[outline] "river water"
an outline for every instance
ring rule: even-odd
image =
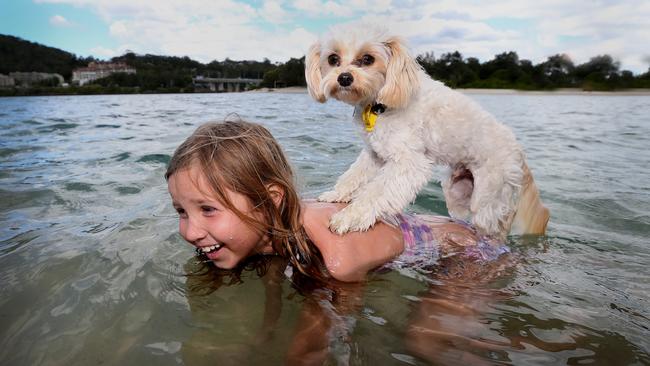
[[[310,198],[329,188],[354,159],[362,146],[359,133],[350,122],[352,108],[339,102],[317,104],[305,94],[273,93],[0,98],[0,365],[134,365],[281,364],[306,338],[299,332],[325,318],[329,325],[325,364],[505,364],[528,365],[583,364],[615,365],[650,364],[650,137],[650,96],[590,95],[469,95],[513,129],[524,148],[544,202],[552,214],[546,238],[509,238],[514,257],[493,281],[479,285],[427,280],[426,274],[407,270],[375,273],[364,287],[351,290],[362,298],[346,311],[323,288],[307,294],[282,277],[272,292],[254,272],[244,272],[241,284],[224,285],[211,293],[192,283],[196,264],[193,250],[177,234],[177,218],[169,201],[163,174],[173,149],[202,122],[221,119],[230,112],[266,125],[279,140],[297,170],[302,195]],[[430,182],[409,209],[418,213],[446,214],[440,183]]]

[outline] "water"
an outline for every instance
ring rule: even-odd
[[[120,364],[133,365],[281,364],[309,341],[330,333],[328,364],[532,364],[650,364],[650,246],[650,153],[650,97],[634,96],[471,95],[513,130],[527,151],[528,161],[552,215],[547,238],[511,238],[515,257],[490,277],[459,283],[407,271],[376,274],[365,287],[349,286],[326,290],[298,293],[286,279],[265,292],[264,279],[245,271],[242,284],[221,287],[206,296],[206,283],[185,275],[197,269],[192,250],[177,234],[177,218],[171,207],[162,175],[173,149],[202,122],[221,118],[231,111],[267,126],[282,143],[299,174],[302,196],[312,197],[328,188],[355,158],[362,144],[350,121],[351,108],[340,103],[316,104],[306,94],[248,93],[240,94],[94,96],[0,98],[0,365]],[[446,214],[440,184],[431,181],[410,209],[415,212]],[[328,331],[318,326],[338,323]]]

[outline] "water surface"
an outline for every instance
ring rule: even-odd
[[[243,273],[243,284],[221,287],[207,295],[186,276],[196,267],[193,251],[177,234],[177,219],[168,198],[163,173],[174,148],[202,122],[221,119],[231,111],[268,127],[283,145],[299,175],[302,195],[310,198],[332,186],[362,148],[359,133],[350,122],[352,108],[334,101],[322,106],[304,94],[246,93],[234,94],[93,96],[0,98],[0,365],[118,364],[127,365],[281,364],[295,345],[297,330],[330,310],[328,319],[338,319],[330,335],[328,364],[408,364],[501,363],[541,365],[562,364],[650,364],[650,249],[647,242],[650,231],[650,138],[650,99],[646,96],[470,95],[512,129],[526,150],[530,167],[552,216],[546,238],[510,238],[515,258],[493,280],[466,284],[427,279],[427,274],[406,270],[375,274],[364,288],[336,290],[361,295],[362,301],[349,305],[337,303],[325,289],[308,294],[300,293],[285,279],[270,302],[263,280],[253,273]],[[416,212],[446,214],[440,183],[430,182],[409,210]],[[276,314],[265,328],[265,315]]]

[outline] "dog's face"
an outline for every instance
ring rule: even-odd
[[[326,98],[332,97],[338,100],[354,105],[372,102],[376,97],[380,89],[385,83],[387,67],[390,57],[390,53],[386,46],[377,42],[366,42],[360,43],[343,39],[333,39],[326,42],[320,50],[319,69],[322,76],[321,89]]]
[[[419,67],[413,58],[409,55],[400,38],[386,36],[385,30],[373,28],[347,26],[336,29],[327,37],[311,46],[305,60],[306,68],[305,73],[309,91],[314,99],[324,102],[331,97],[349,104],[364,106],[373,102],[383,103],[390,108],[403,108],[418,85],[417,74]]]

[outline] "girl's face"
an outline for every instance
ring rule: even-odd
[[[191,244],[200,249],[218,268],[231,269],[248,256],[258,253],[274,253],[268,238],[244,222],[233,212],[225,208],[224,204],[202,192],[210,192],[208,183],[203,174],[193,166],[189,168],[180,170],[171,175],[168,180],[168,188],[175,208],[179,215],[179,230],[182,237]],[[245,196],[226,189],[229,198],[236,208],[245,214],[256,219],[261,219],[261,215],[255,211],[250,202]]]

